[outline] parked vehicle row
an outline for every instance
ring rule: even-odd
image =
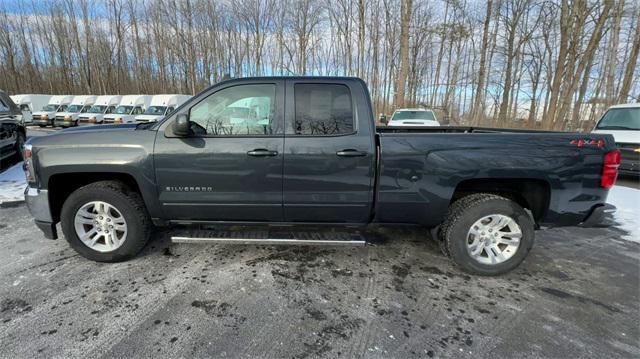
[[[20,94],[10,97],[22,111],[22,117],[25,124],[37,125],[41,127],[51,126],[56,127],[70,127],[87,124],[112,123],[116,124],[155,121],[162,118],[190,98],[190,96],[175,94],[149,95],[105,95],[101,96],[89,95],[76,96],[65,95]]]

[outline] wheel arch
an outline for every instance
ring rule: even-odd
[[[49,195],[49,201],[52,218],[54,222],[59,222],[61,210],[64,203],[71,193],[80,188],[89,184],[101,181],[111,180],[123,183],[132,190],[140,194],[143,198],[148,208],[148,204],[144,194],[138,182],[134,176],[128,173],[120,172],[74,172],[70,173],[59,173],[51,175],[48,180],[47,187]]]
[[[530,211],[536,224],[538,224],[545,216],[549,208],[550,198],[551,194],[550,185],[547,181],[539,179],[515,178],[480,178],[461,181],[456,187],[450,202],[450,204],[465,196],[476,193],[492,193],[506,197],[514,201],[524,208]]]

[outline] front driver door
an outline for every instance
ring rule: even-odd
[[[166,217],[175,220],[230,221],[282,221],[283,118],[284,88],[282,80],[257,80],[250,83],[235,84],[231,82],[214,88],[202,94],[189,105],[178,110],[161,127],[156,140],[154,159],[159,198]],[[192,133],[189,137],[177,137],[172,134],[171,125],[177,114],[189,113]]]

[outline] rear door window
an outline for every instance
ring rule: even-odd
[[[295,104],[295,119],[293,123],[293,133],[296,135],[313,135],[317,136],[330,135],[340,135],[349,134],[354,132],[354,121],[352,101],[350,91],[348,87],[344,85],[334,84],[295,84],[294,90]]]

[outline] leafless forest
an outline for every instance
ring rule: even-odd
[[[581,130],[589,129],[606,106],[621,102],[639,101],[640,0],[240,0],[4,0],[0,2],[0,88],[12,93],[100,94],[113,93],[195,93],[226,77],[273,75],[345,75],[362,77],[370,87],[377,113],[391,113],[395,107],[422,106],[434,108],[453,124]]]

